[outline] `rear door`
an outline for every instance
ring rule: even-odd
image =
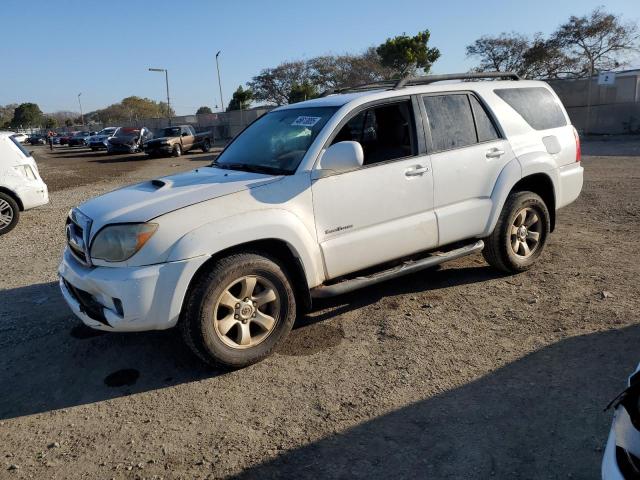
[[[437,227],[433,210],[433,188],[430,159],[426,154],[423,132],[417,99],[406,99],[367,106],[353,112],[334,134],[331,144],[343,141],[357,141],[364,147],[364,165],[358,169],[320,178],[314,181],[312,188],[317,235],[323,254],[328,278],[332,278],[430,248],[437,243]],[[418,112],[418,129],[415,124],[414,112]]]
[[[454,92],[423,95],[421,104],[426,118],[428,147],[431,154],[434,182],[434,206],[438,221],[439,235],[439,244],[443,245],[475,236],[483,232],[489,217],[492,204],[490,198],[497,178],[504,166],[514,158],[509,142],[504,138],[497,124],[479,98],[472,92]]]

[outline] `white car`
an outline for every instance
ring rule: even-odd
[[[36,163],[31,154],[17,139],[16,135],[0,132],[0,235],[6,234],[15,227],[19,219],[20,212],[46,204],[49,200],[47,186],[40,177]]]
[[[614,408],[614,416],[602,463],[602,479],[607,480],[626,480],[640,478],[640,364],[629,378],[626,390],[619,395],[609,406]]]
[[[211,166],[122,188],[73,208],[66,225],[68,242],[59,270],[61,291],[72,310],[88,326],[107,331],[134,331],[164,329],[179,325],[186,342],[206,363],[240,368],[266,357],[290,331],[298,311],[310,308],[313,298],[331,296],[481,251],[489,263],[506,272],[528,270],[539,257],[555,224],[556,210],[576,200],[584,182],[578,136],[556,94],[544,82],[520,80],[513,73],[432,76],[373,84],[274,109],[253,123],[230,143]],[[438,80],[474,79],[504,77],[508,80],[435,84]]]
[[[15,139],[17,141],[20,143],[24,143],[28,140],[29,136],[29,135],[22,133],[16,133],[12,135]]]

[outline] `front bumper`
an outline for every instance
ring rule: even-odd
[[[119,144],[109,144],[107,148],[108,152],[111,153],[136,153],[137,151],[137,146],[135,145]]]
[[[172,145],[154,145],[152,146],[145,146],[144,149],[145,153],[152,155],[167,155],[172,153],[173,147]]]
[[[178,321],[184,298],[190,282],[198,268],[207,260],[206,255],[185,260],[140,267],[86,267],[76,260],[67,248],[59,267],[60,285],[62,294],[73,313],[88,326],[96,329],[108,331],[134,331],[161,330],[173,327]]]
[[[108,146],[108,145],[106,141],[102,142],[90,142],[89,145],[90,148],[106,149]]]

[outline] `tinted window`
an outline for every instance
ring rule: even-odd
[[[11,137],[10,135],[10,140],[14,143],[23,154],[26,157],[31,157],[31,153],[22,145],[16,137],[17,136],[13,135]]]
[[[530,88],[520,88],[498,89],[493,91],[514,109],[533,128],[537,130],[542,130],[564,126],[566,125],[566,120],[561,108],[550,91],[543,87],[534,87]]]
[[[423,97],[431,131],[434,151],[441,151],[476,144],[476,133],[472,114],[467,94],[452,94],[448,95],[427,96]]]
[[[416,154],[415,133],[411,106],[409,101],[371,108],[362,111],[348,121],[337,134],[332,143],[333,144],[343,141],[357,141],[362,145],[364,154],[364,165],[368,165],[381,162],[410,156]]]
[[[477,134],[479,142],[491,141],[499,138],[496,128],[484,108],[476,97],[472,95],[469,96],[476,124]]]

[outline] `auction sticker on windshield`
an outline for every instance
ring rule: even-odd
[[[299,126],[310,127],[316,124],[321,118],[322,117],[302,116],[298,116],[291,125],[294,126]]]

